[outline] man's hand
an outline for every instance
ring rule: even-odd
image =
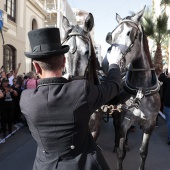
[[[108,53],[107,54],[107,59],[109,63],[109,65],[114,64],[115,64],[119,65],[120,63],[120,59],[122,58],[122,54],[118,47],[112,46],[112,47]]]

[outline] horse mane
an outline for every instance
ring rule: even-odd
[[[153,68],[152,60],[151,57],[149,49],[148,40],[143,28],[142,26],[143,38],[143,42],[144,50],[146,54],[151,68]]]
[[[98,76],[96,70],[98,69],[97,64],[100,65],[98,64],[98,60],[96,56],[96,55],[92,41],[91,36],[89,36],[90,40],[91,52],[91,66],[90,66],[93,72],[94,82],[94,84],[99,84],[99,81]]]

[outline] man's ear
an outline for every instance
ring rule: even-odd
[[[66,61],[65,55],[64,54],[63,61],[63,69],[65,67]]]
[[[40,66],[37,62],[33,61],[33,64],[37,74],[41,76],[42,74],[42,70]]]

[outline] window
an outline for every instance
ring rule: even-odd
[[[6,0],[5,3],[5,8],[4,6],[5,10],[6,12],[7,10],[7,12],[8,16],[7,14],[8,18],[8,19],[13,20],[11,21],[16,22],[16,0]]]
[[[16,50],[13,46],[7,45],[5,45],[4,48],[4,52],[3,63],[4,69],[7,73],[9,70],[15,70],[16,68],[15,69],[16,59]]]
[[[37,28],[37,22],[34,18],[32,21],[32,30],[38,29]]]

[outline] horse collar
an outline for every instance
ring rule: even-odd
[[[137,95],[137,93],[141,88],[142,90],[145,97],[151,96],[155,94],[159,91],[160,87],[160,85],[158,81],[155,85],[154,85],[148,88],[146,88],[140,87],[140,88],[131,86],[127,81],[125,78],[124,82],[123,87],[126,92],[133,95]]]

